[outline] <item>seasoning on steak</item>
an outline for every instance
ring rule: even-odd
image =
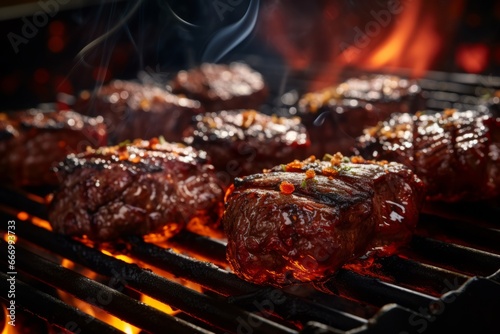
[[[219,222],[222,211],[224,193],[214,173],[213,166],[206,162],[206,153],[178,143],[167,143],[154,138],[150,140],[135,140],[134,143],[88,150],[84,153],[70,155],[58,166],[58,172],[62,178],[62,184],[56,192],[50,205],[49,219],[55,232],[81,237],[85,236],[94,241],[113,241],[125,235],[155,235],[165,238],[172,236],[184,227],[196,231],[208,226],[215,229]]]
[[[143,84],[131,81],[115,80],[93,91],[84,90],[80,93],[74,108],[81,113],[92,116],[101,115],[104,119],[108,130],[110,143],[116,144],[126,140],[145,139],[162,136],[168,141],[179,142],[182,138],[182,132],[190,123],[193,116],[203,111],[199,102],[174,95],[164,89],[152,84]]]
[[[184,141],[198,149],[206,151],[211,158],[221,180],[229,186],[235,177],[261,172],[266,168],[270,168],[278,164],[290,161],[295,157],[305,158],[309,140],[305,127],[298,117],[290,118],[271,116],[252,110],[233,110],[201,114],[195,117],[194,125],[186,131]]]
[[[197,67],[187,71],[183,70],[178,72],[168,85],[171,89],[172,93],[183,95],[189,98],[200,101],[205,110],[209,112],[213,112],[222,110],[241,109],[255,109],[265,102],[268,96],[268,89],[261,74],[255,71],[246,64],[237,62],[234,62],[228,65],[220,64],[204,63]]]
[[[222,222],[228,240],[227,257],[235,273],[245,279],[256,283],[280,286],[301,282],[318,281],[325,279],[343,265],[369,254],[382,256],[390,254],[409,241],[416,226],[424,191],[423,184],[411,170],[400,164],[394,163],[365,161],[360,157],[347,158],[338,153],[321,162],[312,157],[303,161],[296,160],[290,163],[272,168],[269,172],[237,178],[226,194],[226,206]]]
[[[414,113],[422,107],[422,102],[419,85],[416,81],[388,75],[371,75],[349,79],[337,85],[331,86],[319,91],[305,94],[299,100],[297,110],[311,136],[311,143],[310,154],[322,156],[326,153],[339,151],[345,154],[350,154],[358,136],[362,135],[364,127],[376,125],[378,121],[385,120],[392,112],[407,112]]]
[[[405,113],[397,113],[374,127],[366,129],[365,134],[359,138],[359,142],[357,147],[358,153],[367,158],[383,159],[400,162],[411,168],[424,182],[428,189],[427,196],[429,200],[452,202],[464,200],[481,200],[494,198],[500,196],[500,118],[492,116],[489,112],[467,111],[458,111],[454,109],[450,109],[439,112],[429,112],[412,115]]]
[[[59,162],[64,159],[67,154],[84,151],[87,146],[96,147],[106,144],[106,131],[102,118],[92,118],[81,115],[73,111],[44,111],[37,109],[28,109],[30,110],[15,111],[7,113],[0,113],[0,178],[2,182],[16,186],[54,186],[58,184],[58,179],[52,168]]]

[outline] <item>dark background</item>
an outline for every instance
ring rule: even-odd
[[[135,79],[139,77],[164,82],[177,70],[192,67],[204,61],[229,62],[233,60],[244,60],[261,72],[272,85],[279,85],[283,76],[278,74],[286,70],[283,52],[268,35],[277,33],[269,28],[277,9],[286,14],[285,39],[298,50],[311,50],[312,62],[303,73],[312,74],[310,67],[325,61],[324,41],[315,37],[323,32],[319,20],[327,7],[334,3],[335,15],[331,18],[336,27],[348,27],[343,31],[329,32],[351,44],[353,36],[348,34],[350,24],[360,24],[369,19],[369,10],[387,7],[387,1],[358,2],[345,0],[329,1],[261,1],[255,27],[238,25],[248,12],[251,0],[166,1],[162,0],[87,2],[47,0],[43,3],[60,5],[57,11],[43,13],[39,3],[31,0],[29,8],[18,14],[5,4],[0,10],[4,19],[0,21],[2,41],[0,45],[0,111],[33,107],[41,103],[50,103],[76,93],[82,89],[95,87],[112,79]],[[439,16],[439,33],[444,34],[446,45],[431,65],[430,70],[453,72],[473,72],[486,75],[500,75],[500,1],[453,1],[424,1],[424,6],[433,6],[434,14]],[[477,57],[478,66],[465,68],[463,64],[464,49],[473,51],[464,53],[466,57]],[[10,39],[14,34],[25,39],[19,44],[17,53]],[[35,19],[39,26],[26,37],[26,22],[33,24]],[[88,45],[107,33],[106,37],[92,48]],[[454,3],[453,18],[450,12],[449,3]],[[62,3],[72,4],[69,9],[62,9]],[[238,44],[238,37],[244,35],[244,40]],[[244,33],[245,28],[250,30],[247,37]]]

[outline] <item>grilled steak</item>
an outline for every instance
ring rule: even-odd
[[[84,151],[87,146],[94,147],[106,144],[106,131],[102,118],[94,118],[86,117],[72,111],[45,111],[34,109],[6,113],[0,113],[0,178],[3,182],[17,186],[53,186],[58,184],[58,179],[52,168],[59,162],[64,159],[67,154]]]
[[[219,178],[228,186],[233,181],[234,177],[262,172],[264,168],[270,168],[278,164],[290,161],[294,157],[306,158],[306,150],[309,145],[309,141],[307,131],[298,118],[287,118],[267,115],[253,110],[235,110],[201,114],[196,116],[194,125],[185,132],[185,143],[207,152],[212,159],[217,170]]]
[[[160,237],[170,237],[187,225],[189,229],[198,230],[206,226],[214,227],[219,221],[223,203],[223,190],[216,179],[212,165],[207,163],[205,152],[200,152],[181,144],[161,142],[154,138],[149,141],[137,140],[132,143],[89,150],[85,153],[69,155],[58,167],[58,172],[62,178],[62,184],[55,193],[50,206],[49,218],[55,232],[76,236],[85,236],[92,240],[101,241],[111,241],[130,234],[141,235],[156,234]]]
[[[203,111],[199,102],[171,94],[164,89],[150,84],[142,84],[131,81],[115,80],[93,91],[84,90],[80,93],[74,108],[81,113],[92,116],[101,115],[104,119],[108,130],[110,143],[116,144],[126,140],[145,139],[162,136],[168,141],[182,141],[182,132],[190,123],[193,116]]]
[[[453,202],[464,200],[481,200],[494,198],[500,196],[500,119],[487,112],[469,111],[458,111],[451,109],[440,112],[419,113],[415,115],[400,113],[395,114],[383,122],[366,130],[364,135],[360,137],[357,149],[360,154],[367,158],[383,159],[400,162],[411,168],[426,184],[428,189],[427,196],[429,200]]]
[[[306,93],[298,102],[298,114],[303,120],[311,136],[311,144],[310,153],[320,157],[326,153],[339,151],[345,154],[350,154],[358,136],[362,135],[364,127],[372,126],[385,119],[393,112],[409,112],[414,113],[422,107],[422,100],[420,96],[420,89],[416,81],[404,79],[396,76],[376,75],[348,79],[340,84],[329,87],[317,92]]]
[[[424,189],[422,183],[411,170],[400,164],[368,162],[359,157],[345,158],[338,152],[328,161],[320,161],[313,158],[275,167],[266,173],[256,174],[237,179],[226,195],[226,206],[222,222],[228,240],[227,257],[233,269],[240,277],[256,283],[280,286],[298,282],[318,281],[327,277],[343,265],[367,254],[388,255],[409,240],[416,226]]]
[[[181,71],[170,81],[169,86],[174,94],[180,94],[192,99],[200,101],[203,107],[208,111],[215,111],[237,109],[250,109],[257,108],[268,98],[268,90],[261,74],[255,71],[245,64],[235,62],[228,65],[222,64],[215,64],[205,63],[197,67],[187,71]]]

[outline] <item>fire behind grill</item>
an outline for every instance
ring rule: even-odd
[[[122,333],[114,327],[91,316],[64,302],[56,291],[61,290],[117,317],[147,333],[356,333],[438,333],[462,330],[485,333],[498,331],[497,317],[500,312],[500,227],[496,218],[500,212],[487,204],[447,205],[427,206],[421,216],[417,232],[408,246],[396,255],[376,260],[369,268],[346,266],[330,279],[320,284],[299,286],[281,290],[259,286],[243,281],[226,269],[225,246],[221,241],[187,232],[178,235],[163,247],[132,236],[122,244],[115,246],[114,253],[128,256],[142,265],[128,263],[70,238],[56,234],[36,225],[40,219],[46,219],[46,208],[42,198],[28,191],[3,187],[0,191],[0,214],[2,221],[16,220],[16,268],[18,272],[16,286],[16,303],[19,311],[25,310],[44,320],[54,328],[66,328],[69,332],[92,333]],[[480,77],[457,74],[433,73],[421,81],[428,108],[438,110],[451,107],[470,108],[477,106],[478,97],[493,87],[500,87],[500,78],[488,78],[479,82]],[[80,273],[60,265],[61,258],[70,260],[108,278],[107,283],[85,277]],[[138,293],[145,294],[178,310],[178,314],[170,315],[137,300]],[[2,256],[2,291],[8,291],[6,256]],[[203,293],[196,291],[170,277],[176,277],[201,285]],[[2,254],[6,254],[7,242],[1,241]],[[7,225],[1,224],[4,232]]]

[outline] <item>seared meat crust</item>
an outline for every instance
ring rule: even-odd
[[[228,240],[227,257],[234,271],[241,277],[256,283],[280,286],[299,282],[316,281],[325,279],[343,265],[368,253],[389,254],[409,241],[416,225],[424,189],[422,183],[408,168],[396,163],[387,164],[368,162],[358,158],[346,159],[337,154],[331,161],[320,161],[313,158],[275,167],[268,173],[256,174],[237,179],[226,195],[226,207],[222,221]]]
[[[184,141],[198,149],[206,151],[211,158],[220,178],[228,185],[233,181],[234,177],[252,174],[261,172],[278,164],[290,161],[295,157],[305,158],[307,148],[310,144],[307,131],[298,118],[288,118],[273,116],[269,116],[254,110],[234,110],[201,114],[195,118],[194,125],[186,131]]]
[[[153,233],[165,237],[170,237],[187,225],[192,229],[196,229],[203,225],[215,227],[219,221],[223,203],[223,190],[215,176],[213,168],[206,160],[206,154],[180,144],[172,143],[160,143],[155,138],[149,141],[137,140],[130,144],[101,148],[76,155],[70,155],[58,166],[58,171],[62,178],[62,183],[51,203],[49,218],[54,230],[59,233],[76,236],[85,236],[94,241],[112,241],[126,235],[144,235]]]
[[[85,151],[87,146],[94,147],[106,145],[107,137],[106,130],[102,118],[94,118],[83,116],[73,111],[44,111],[36,109],[31,109],[0,114],[0,178],[3,182],[17,186],[54,186],[58,184],[58,179],[52,168],[65,158],[67,154]]]
[[[211,112],[215,112],[223,110],[258,108],[261,104],[265,102],[268,96],[268,89],[261,74],[255,71],[246,64],[237,62],[229,64],[218,64],[204,63],[197,67],[186,71],[181,71],[170,81],[169,86],[172,93],[185,96],[191,99],[199,101],[206,111]]]
[[[404,113],[396,113],[386,120],[373,127],[366,129],[365,134],[358,138],[357,152],[367,158],[383,159],[400,162],[412,169],[424,181],[428,189],[427,198],[431,200],[453,202],[464,200],[481,200],[494,198],[500,196],[500,119],[485,111],[459,111],[451,109],[440,112],[429,112],[412,115]]]

